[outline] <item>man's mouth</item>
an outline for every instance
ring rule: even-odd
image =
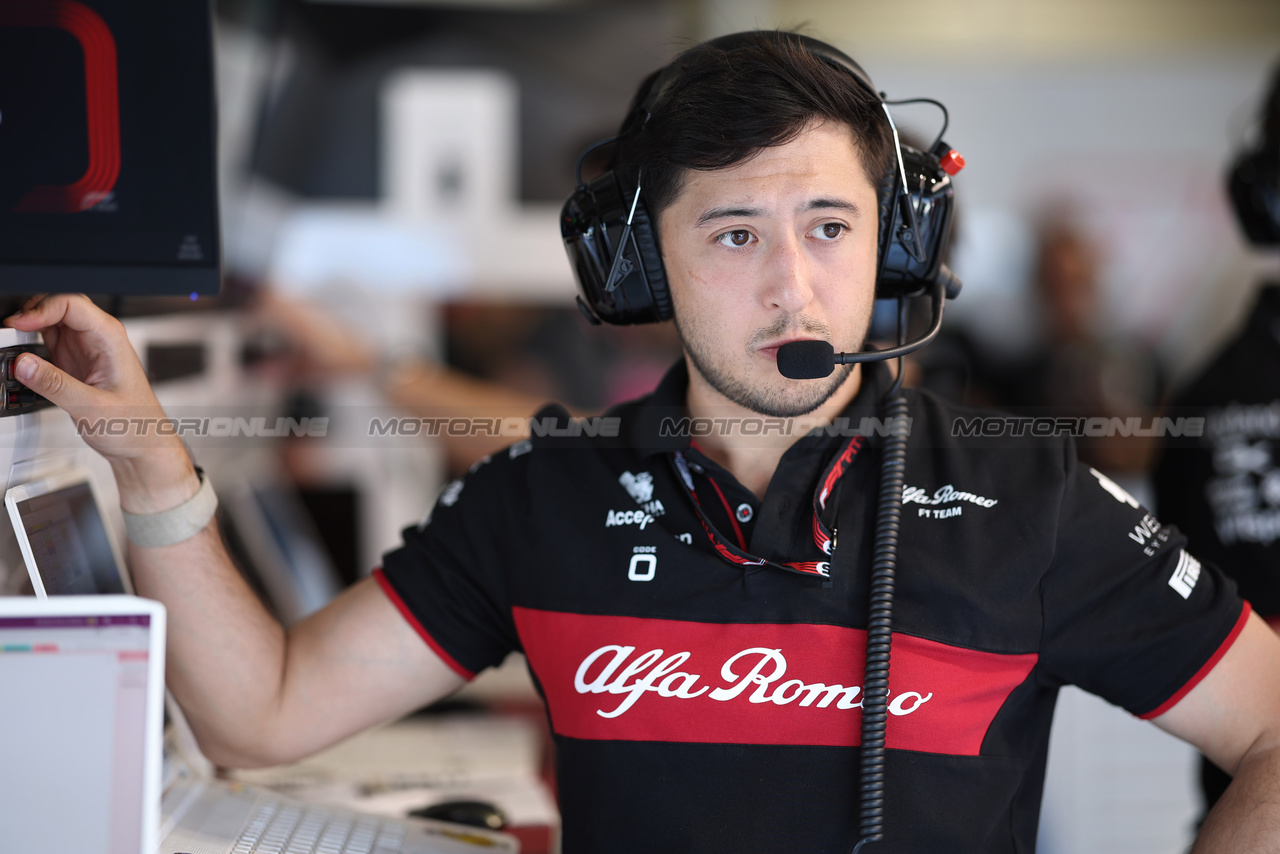
[[[756,352],[772,360],[776,361],[778,349],[783,345],[797,341],[823,340],[813,338],[798,337],[794,338],[780,339],[776,341],[770,342],[763,346],[757,348]]]

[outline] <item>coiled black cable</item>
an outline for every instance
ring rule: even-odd
[[[854,850],[856,854],[868,842],[879,841],[883,838],[885,739],[888,698],[888,681],[891,647],[892,615],[905,468],[908,421],[908,403],[901,391],[896,391],[885,403],[887,435],[882,461],[872,574],[870,588],[861,727],[860,784],[860,841]]]
[[[858,854],[867,843],[881,841],[883,837],[885,786],[885,736],[887,720],[888,684],[892,634],[892,617],[909,426],[908,403],[902,391],[903,365],[899,357],[897,377],[883,399],[887,431],[882,460],[869,599],[869,611],[864,669],[860,761],[860,839],[852,854]],[[906,332],[906,299],[899,299],[899,343]]]

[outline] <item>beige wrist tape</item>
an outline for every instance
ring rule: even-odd
[[[217,499],[210,481],[203,471],[197,468],[197,473],[201,481],[201,486],[197,493],[181,505],[159,513],[143,514],[123,513],[128,540],[139,547],[152,548],[174,545],[190,539],[206,527],[216,511]]]

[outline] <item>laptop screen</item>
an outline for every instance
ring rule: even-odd
[[[69,613],[57,610],[57,600],[39,603],[50,607],[46,613],[15,614],[0,602],[0,685],[4,686],[0,712],[0,815],[4,815],[3,851],[74,851],[80,854],[138,854],[154,836],[147,823],[154,820],[154,811],[147,809],[148,725],[154,620],[148,613]]]
[[[107,534],[105,525],[88,481],[80,481],[50,492],[17,502],[18,512],[46,593],[51,596],[57,595],[125,593],[123,579]]]

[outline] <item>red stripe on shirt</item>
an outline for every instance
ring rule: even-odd
[[[575,739],[696,743],[853,746],[860,744],[862,678],[866,632],[858,629],[818,624],[722,624],[662,619],[577,614],[515,607],[511,610],[530,665],[544,691],[553,731]],[[895,632],[886,737],[888,748],[967,756],[978,756],[988,729],[1012,691],[1026,680],[1038,660],[1036,654],[998,654],[966,649]]]
[[[1234,643],[1242,631],[1252,610],[1250,604],[1246,600],[1242,608],[1240,616],[1229,634],[1215,653],[1180,690],[1155,709],[1138,717],[1144,720],[1151,720],[1167,712],[1192,690],[1216,665]]]
[[[430,648],[439,656],[442,661],[463,678],[467,680],[473,679],[476,674],[461,665],[450,655],[443,648],[421,624],[389,582],[380,566],[373,570],[372,575],[392,603]]]

